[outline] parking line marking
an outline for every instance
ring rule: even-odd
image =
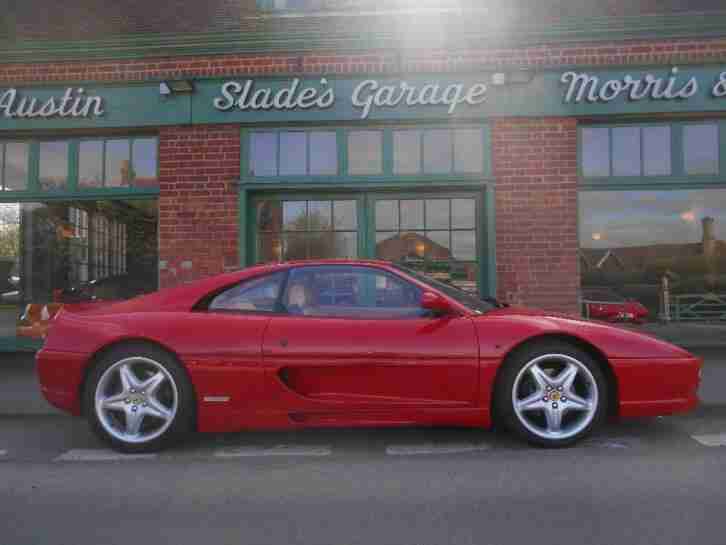
[[[726,433],[720,433],[718,434],[708,434],[692,435],[691,437],[702,445],[708,447],[722,447],[726,446]]]
[[[306,446],[284,445],[278,445],[273,447],[243,447],[219,450],[214,453],[214,457],[221,458],[262,457],[267,456],[309,456],[318,457],[332,455],[332,446]]]
[[[475,444],[470,443],[456,444],[442,444],[438,445],[430,443],[416,445],[391,445],[386,448],[386,454],[396,456],[434,455],[441,454],[450,454],[467,453],[484,451],[490,449],[489,445],[483,443]]]
[[[157,458],[157,454],[153,453],[145,454],[124,454],[108,449],[72,449],[55,458],[53,462],[84,462],[107,461],[118,461],[152,459]]]

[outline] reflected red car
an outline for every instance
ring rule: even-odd
[[[486,427],[496,422],[533,444],[550,447],[566,446],[580,440],[609,417],[640,417],[681,413],[695,408],[702,361],[681,348],[639,333],[570,316],[501,305],[477,297],[387,261],[332,261],[290,262],[260,266],[213,277],[129,300],[90,308],[64,308],[53,318],[43,347],[36,356],[42,394],[55,406],[87,419],[92,430],[113,447],[124,452],[157,451],[193,431],[207,432],[322,427],[442,425]]]
[[[606,288],[583,288],[583,304],[586,306],[585,311],[585,315],[592,319],[614,322],[641,324],[645,322],[649,314],[648,309],[643,305],[637,301],[627,299],[613,290]]]

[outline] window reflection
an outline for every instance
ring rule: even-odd
[[[376,244],[376,256],[381,259],[404,263],[408,266],[471,292],[477,292],[478,261],[476,223],[476,203],[474,199],[439,199],[427,199],[381,200],[376,202],[375,212]],[[461,215],[455,219],[456,211]],[[450,211],[455,209],[454,216]]]
[[[158,180],[157,169],[158,159],[157,140],[154,138],[141,138],[133,140],[133,183],[134,187],[153,187],[158,186]]]
[[[348,154],[349,172],[351,175],[374,174],[381,174],[383,169],[382,148],[382,131],[352,131],[348,133]]]
[[[393,132],[394,154],[394,174],[415,174],[421,172],[421,131],[417,130],[402,130]]]
[[[133,171],[130,161],[130,140],[122,139],[124,140],[109,140],[106,142],[105,179],[105,187],[118,187],[129,186],[133,176]]]
[[[48,190],[61,189],[66,186],[68,175],[68,161],[69,147],[68,142],[58,141],[52,142],[41,142],[39,145],[39,183],[41,190]]]
[[[5,158],[3,182],[4,189],[9,190],[25,190],[28,186],[28,171],[29,147],[27,143],[15,142],[7,142],[5,145]]]
[[[726,189],[703,190],[625,191],[582,192],[580,196],[580,262],[584,298],[588,290],[605,288],[646,308],[648,320],[655,320],[667,310],[671,317],[680,321],[706,319],[709,305],[688,308],[689,296],[704,299],[708,293],[726,294]],[[667,282],[670,307],[665,309],[664,278]]]
[[[641,173],[641,160],[640,127],[618,127],[612,129],[613,149],[613,176],[639,176]]]
[[[103,141],[81,141],[79,144],[79,162],[78,185],[83,188],[94,187],[103,187]]]
[[[255,133],[251,135],[250,156],[250,174],[254,176],[273,176],[277,175],[277,164],[278,142],[276,133]]]
[[[446,129],[435,129],[424,132],[423,142],[424,164],[424,172],[433,174],[448,173],[452,171],[452,135],[450,130]]]
[[[696,175],[703,174],[714,174],[718,173],[718,127],[715,125],[693,125],[683,127],[684,153],[685,168],[687,173]]]
[[[605,128],[582,128],[581,135],[582,172],[584,177],[605,177],[610,175],[610,150],[609,129]]]
[[[37,342],[47,329],[50,318],[65,303],[103,304],[103,300],[118,300],[153,291],[157,286],[157,206],[155,200],[106,201],[61,201],[50,203],[18,203],[0,204],[0,337]]]
[[[299,259],[326,258],[353,258],[357,256],[358,232],[356,201],[346,200],[306,201],[291,201],[265,200],[257,203],[257,262],[271,262]]]
[[[280,140],[280,175],[305,175],[307,172],[307,135],[303,132],[281,132],[279,136]]]
[[[310,175],[334,175],[338,172],[337,149],[337,137],[336,133],[332,131],[326,132],[309,132],[310,160]]]

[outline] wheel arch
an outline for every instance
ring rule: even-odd
[[[605,354],[593,344],[577,336],[565,333],[545,333],[525,339],[514,346],[504,355],[501,363],[497,369],[490,393],[489,406],[492,422],[498,423],[498,416],[496,412],[496,395],[500,391],[499,383],[503,374],[503,369],[514,354],[542,342],[553,341],[558,341],[570,344],[587,353],[595,360],[604,374],[608,383],[608,417],[614,417],[618,415],[619,399],[619,386],[616,375],[611,364]]]
[[[113,350],[121,346],[134,345],[149,347],[162,350],[175,359],[183,370],[186,375],[193,392],[195,400],[197,399],[196,390],[189,371],[178,353],[168,346],[160,342],[146,338],[140,337],[131,337],[125,338],[117,339],[98,348],[89,358],[83,370],[83,375],[78,388],[78,394],[80,401],[80,410],[82,415],[85,415],[86,408],[84,405],[85,394],[88,378],[94,368],[104,356]],[[196,402],[193,409],[194,421],[194,427],[196,430],[197,424],[196,418],[198,411]]]

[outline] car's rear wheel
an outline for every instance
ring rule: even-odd
[[[184,370],[172,355],[154,346],[135,343],[116,347],[104,355],[91,371],[85,387],[84,405],[92,430],[103,440],[117,450],[124,452],[154,452],[175,441],[193,428],[194,396],[191,384]]]
[[[497,410],[507,428],[533,444],[548,447],[561,447],[570,445],[582,439],[602,423],[607,413],[608,391],[607,381],[598,363],[588,353],[564,342],[542,342],[516,352],[506,361],[501,378],[498,382],[496,396]]]

